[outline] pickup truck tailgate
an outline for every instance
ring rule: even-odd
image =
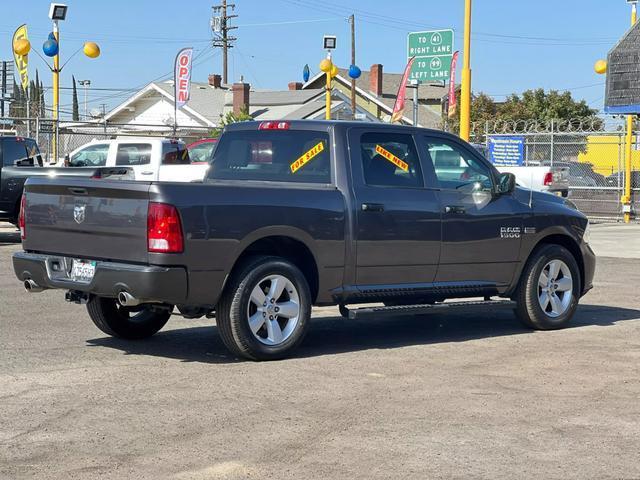
[[[68,178],[52,179],[30,178],[25,185],[26,199],[26,237],[23,241],[23,250],[89,259],[114,260],[144,263],[148,262],[147,243],[147,216],[150,183],[144,182],[112,181]]]

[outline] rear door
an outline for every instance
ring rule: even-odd
[[[433,163],[440,190],[442,216],[442,249],[436,281],[504,285],[510,283],[518,261],[524,216],[528,213],[526,207],[509,194],[497,196],[492,193],[497,178],[487,161],[472,148],[448,137],[434,135],[422,137],[421,151]]]
[[[428,187],[413,136],[404,129],[376,129],[356,128],[349,131],[353,185],[356,202],[356,283],[362,288],[373,285],[393,285],[422,284],[432,282],[435,276],[440,253],[440,209],[436,190]]]

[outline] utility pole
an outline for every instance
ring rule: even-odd
[[[460,106],[460,138],[469,142],[470,134],[471,95],[471,70],[470,66],[471,32],[471,8],[472,0],[465,0],[464,17],[464,35],[463,58],[462,78]]]
[[[238,16],[236,15],[227,15],[227,9],[231,8],[232,12],[235,8],[235,4],[229,4],[226,0],[222,0],[221,4],[212,6],[213,14],[211,20],[211,27],[213,31],[217,36],[212,43],[213,47],[222,48],[223,58],[222,83],[228,85],[228,49],[233,48],[233,43],[237,38],[229,35],[229,31],[238,28],[229,26],[229,20]]]
[[[355,17],[353,13],[349,18],[351,29],[351,65],[356,65],[356,58],[355,35]],[[352,119],[356,120],[356,79],[351,77],[351,97]]]

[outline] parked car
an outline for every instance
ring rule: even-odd
[[[598,173],[593,170],[593,165],[590,163],[577,162],[554,162],[553,165],[559,167],[565,167],[569,169],[569,186],[586,186],[588,187],[605,186],[605,176]],[[550,165],[551,161],[544,161],[543,165]]]
[[[217,138],[205,138],[207,139],[202,139],[187,145],[187,150],[189,151],[189,155],[192,164],[209,164],[214,149],[217,142]]]
[[[127,166],[133,169],[135,176],[135,180],[154,181],[176,181],[189,182],[202,180],[209,165],[193,165],[190,160],[188,151],[183,141],[153,137],[120,137],[112,140],[94,140],[70,153],[65,163],[67,167],[106,166]]]
[[[612,187],[624,187],[625,183],[625,172],[617,172],[608,176],[605,181],[607,186]],[[636,170],[631,172],[631,188],[640,188],[640,171]]]
[[[7,221],[17,225],[21,199],[24,185],[27,178],[37,176],[77,176],[97,178],[109,177],[113,179],[127,178],[132,179],[134,174],[128,169],[86,168],[73,170],[53,167],[43,167],[43,161],[35,139],[15,136],[2,136],[0,140],[0,221]]]
[[[591,288],[596,259],[588,243],[588,219],[569,202],[552,195],[516,188],[514,174],[500,173],[468,144],[445,132],[404,126],[327,121],[237,122],[226,127],[217,145],[207,177],[203,183],[149,182],[101,182],[77,179],[30,179],[26,184],[23,251],[13,255],[15,275],[31,293],[53,288],[65,290],[68,301],[87,304],[88,314],[98,328],[109,335],[130,339],[148,338],[163,327],[176,307],[188,318],[216,315],[216,325],[226,346],[236,355],[258,360],[280,358],[300,344],[309,326],[312,305],[338,305],[348,317],[433,311],[449,308],[510,308],[526,325],[543,330],[565,327],[575,312],[579,298]],[[449,298],[486,297],[484,302],[440,303]],[[384,301],[387,307],[350,309],[348,305]],[[440,163],[442,155],[461,168],[457,172]],[[493,295],[507,300],[489,300]]]
[[[526,166],[509,166],[495,165],[498,171],[513,173],[516,178],[516,182],[518,186],[531,189],[537,191],[560,195],[567,198],[569,190],[569,167],[558,165],[551,166],[544,162],[531,162]],[[479,144],[473,144],[473,147],[486,158],[488,158],[486,145]]]

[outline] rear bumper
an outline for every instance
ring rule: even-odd
[[[13,255],[14,271],[18,279],[22,281],[30,279],[44,289],[54,289],[75,290],[106,297],[116,297],[119,292],[124,291],[139,299],[174,304],[181,304],[186,301],[188,290],[187,274],[185,269],[181,267],[168,267],[97,261],[95,275],[89,283],[75,281],[50,274],[52,262],[59,261],[62,257],[24,252],[18,252]]]

